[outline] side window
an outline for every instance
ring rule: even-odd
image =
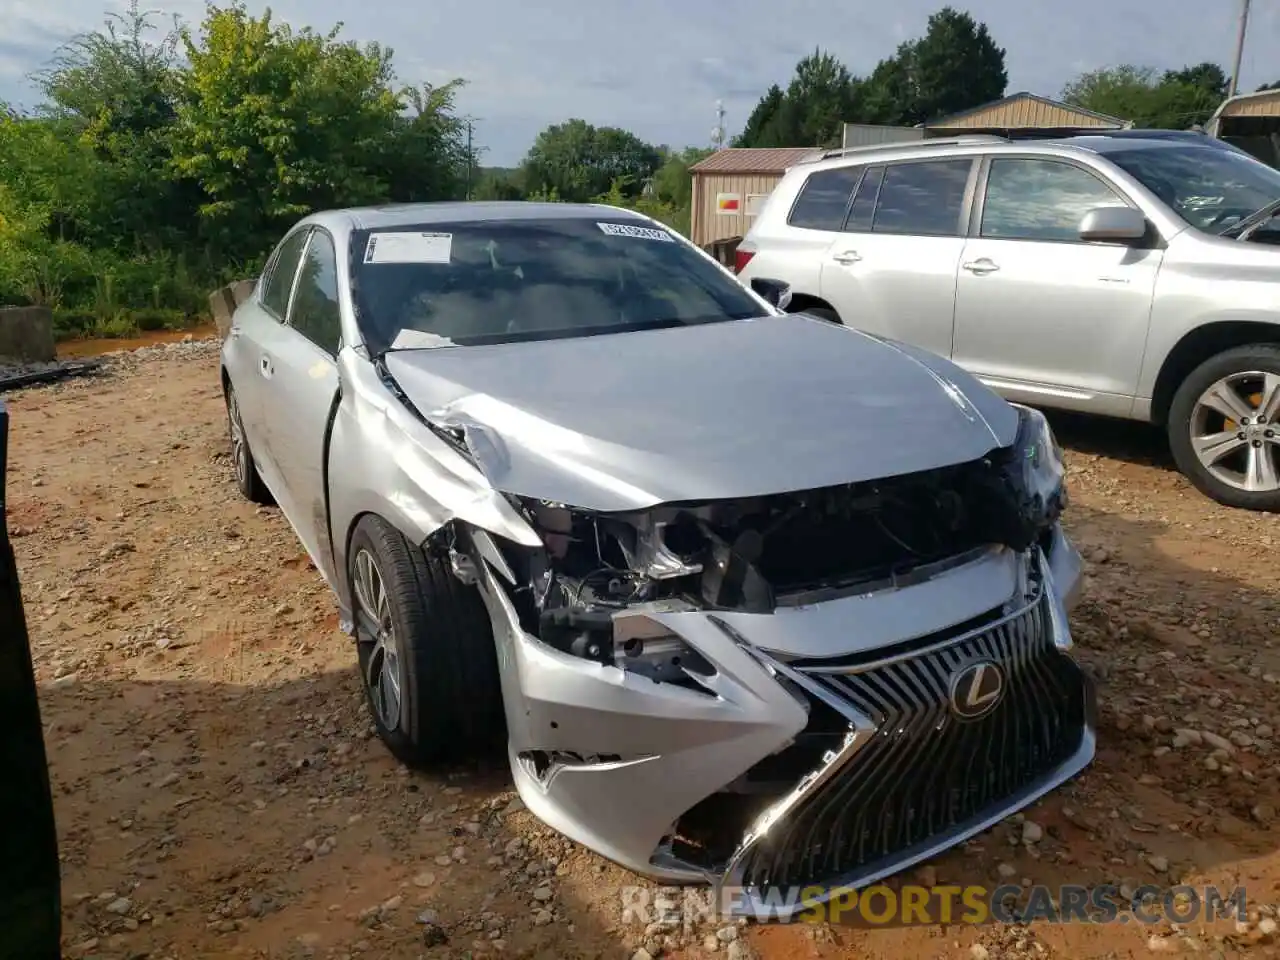
[[[971,158],[948,160],[904,163],[887,167],[885,172],[873,221],[873,232],[930,236],[954,236],[960,234],[960,218],[964,208],[965,191],[973,163]]]
[[[787,219],[790,226],[827,231],[838,231],[842,229],[850,197],[862,176],[862,167],[846,167],[815,172],[807,179]]]
[[[263,304],[279,319],[283,321],[287,314],[290,295],[297,266],[310,229],[304,228],[287,237],[281,244],[274,259],[274,264],[267,279],[262,298]]]
[[[991,163],[981,221],[980,236],[990,238],[1050,241],[1077,241],[1080,222],[1089,210],[1100,207],[1126,205],[1123,199],[1097,177],[1073,165],[1052,160],[1013,158],[995,158]]]
[[[845,232],[871,232],[875,209],[885,172],[885,167],[873,167],[868,169],[857,190],[845,228]]]
[[[341,338],[341,328],[337,278],[336,253],[331,237],[322,228],[312,231],[310,242],[307,246],[289,318],[290,325],[330,355],[337,355]]]

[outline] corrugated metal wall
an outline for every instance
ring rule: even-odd
[[[692,186],[691,237],[694,243],[703,246],[718,240],[744,236],[755,218],[747,214],[749,197],[769,194],[781,179],[782,174],[752,174],[694,173]],[[739,212],[732,214],[719,214],[717,210],[717,196],[722,193],[737,194],[741,202]]]
[[[1274,95],[1255,97],[1240,100],[1226,105],[1221,114],[1222,118],[1233,117],[1280,117],[1280,91],[1276,91]]]
[[[1099,118],[1031,98],[1022,98],[980,110],[964,116],[945,120],[945,130],[990,129],[1096,127],[1108,127],[1107,123]],[[939,128],[931,127],[930,132],[935,135],[940,132]]]
[[[851,148],[888,143],[919,141],[925,137],[924,128],[850,123],[845,123],[843,127],[842,144],[843,148]]]

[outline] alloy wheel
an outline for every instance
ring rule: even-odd
[[[248,447],[238,409],[238,402],[234,392],[229,392],[227,401],[233,462],[237,477],[243,486],[249,482],[249,466]]]
[[[399,649],[384,579],[375,556],[368,549],[360,549],[354,559],[353,591],[356,603],[356,625],[358,642],[372,645],[366,664],[364,679],[379,720],[387,731],[400,728],[403,699],[403,662]]]
[[[1261,371],[1242,371],[1220,379],[1207,388],[1196,401],[1190,420],[1190,437],[1192,449],[1199,461],[1214,479],[1233,488],[1251,493],[1266,493],[1280,490],[1280,467],[1277,463],[1280,442],[1280,375]]]

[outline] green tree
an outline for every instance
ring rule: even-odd
[[[654,193],[657,199],[677,209],[689,209],[692,199],[692,175],[689,168],[714,152],[709,148],[688,147],[681,151],[667,151],[666,158],[653,177]]]
[[[764,142],[765,131],[769,128],[770,124],[783,108],[785,101],[785,93],[779,85],[774,84],[766,92],[749,115],[743,130],[733,141],[733,145],[740,147],[775,146]]]
[[[986,25],[975,20],[971,15],[948,6],[930,16],[924,36],[902,44],[893,57],[881,62],[869,77],[862,94],[863,118],[870,122],[904,125],[914,125],[976,107],[1004,96],[1008,82],[1004,49],[996,44]]]
[[[257,19],[237,2],[223,9],[210,5],[198,34],[186,28],[181,35],[189,65],[180,78],[173,167],[179,177],[198,184],[205,198],[199,209],[204,233],[221,251],[262,254],[288,225],[313,209],[385,201],[390,186],[379,170],[393,151],[394,133],[400,125],[403,102],[392,90],[391,52],[380,46],[337,41],[340,26],[325,34],[274,23],[269,10]]]
[[[465,81],[457,79],[439,86],[427,84],[407,88],[400,94],[409,108],[392,123],[383,155],[376,168],[386,180],[389,198],[397,202],[413,202],[460,198],[465,195],[467,170],[477,168],[479,150],[467,147],[466,122],[455,113],[455,98]]]
[[[1176,70],[1167,70],[1161,78],[1161,84],[1176,84],[1203,90],[1208,97],[1219,102],[1227,96],[1229,81],[1222,67],[1218,64],[1206,61],[1196,65]]]
[[[108,13],[103,28],[76,37],[57,52],[49,65],[35,76],[46,101],[38,113],[64,141],[63,152],[73,152],[86,144],[100,161],[91,181],[75,189],[96,191],[74,223],[78,238],[127,250],[140,248],[154,251],[181,243],[194,213],[198,195],[164,174],[171,157],[170,135],[176,115],[174,95],[178,67],[176,26],[162,33],[149,13],[140,11],[136,0],[132,0],[125,13]],[[54,217],[65,235],[68,221]]]
[[[627,131],[613,127],[595,127],[584,120],[575,118],[549,127],[540,133],[523,161],[521,169],[525,189],[531,193],[554,193],[565,201],[585,201],[608,192],[616,181],[623,183],[623,190],[637,195],[645,180],[652,175],[662,161],[656,148]]]
[[[1186,129],[1196,124],[1204,124],[1225,97],[1227,81],[1220,67],[1211,63],[1202,64],[1161,73],[1151,67],[1128,64],[1096,70],[1083,74],[1064,88],[1062,95],[1064,101],[1104,114],[1131,121],[1138,127],[1169,129]]]
[[[829,53],[817,49],[797,63],[793,76],[784,92],[776,85],[770,88],[750,115],[743,131],[735,141],[735,145],[750,147],[779,147],[839,145],[844,124],[857,109],[858,82],[843,63]]]

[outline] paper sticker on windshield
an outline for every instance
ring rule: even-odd
[[[675,242],[675,238],[669,233],[662,230],[625,224],[598,222],[597,226],[605,233],[610,235],[670,242]]]
[[[409,263],[430,264],[445,264],[451,261],[452,235],[448,233],[396,231],[373,233],[369,238],[363,260],[367,264]]]

